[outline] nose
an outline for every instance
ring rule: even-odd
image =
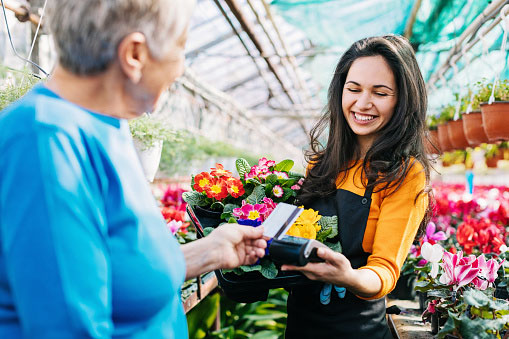
[[[371,109],[373,105],[372,101],[371,96],[369,93],[364,91],[361,94],[358,98],[356,102],[356,106],[361,110],[367,110]]]

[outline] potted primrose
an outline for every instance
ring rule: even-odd
[[[453,150],[454,148],[449,138],[449,134],[447,125],[449,121],[453,120],[455,107],[451,104],[444,107],[437,119],[437,124],[438,136],[440,148],[442,152],[447,152]]]

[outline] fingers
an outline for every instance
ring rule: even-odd
[[[262,226],[256,227],[245,227],[245,226],[242,228],[238,228],[241,229],[244,237],[244,239],[258,239],[262,237],[263,235],[263,228]]]

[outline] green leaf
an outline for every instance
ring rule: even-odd
[[[231,217],[228,219],[228,223],[237,223],[237,220],[235,218]]]
[[[265,179],[265,182],[268,183],[273,184],[271,185],[276,185],[278,182],[278,178],[276,174],[272,174],[268,175]]]
[[[317,234],[316,236],[316,240],[323,243],[325,241],[332,231],[332,229],[326,229],[322,228]]]
[[[246,198],[247,203],[252,204],[252,205],[261,203],[266,196],[265,194],[265,190],[263,186],[259,186],[255,187],[252,193]]]
[[[211,210],[218,211],[223,211],[224,209],[224,204],[221,202],[216,201],[216,202],[213,203],[210,207]]]
[[[318,223],[321,227],[321,230],[317,233],[325,232],[329,232],[330,229],[330,232],[327,236],[326,238],[333,238],[337,236],[338,234],[338,217],[336,216],[322,216]]]
[[[335,243],[328,242],[324,242],[324,244],[333,250],[333,251],[341,253],[342,251],[342,247],[339,241]]]
[[[258,264],[259,265],[245,265],[238,267],[244,272],[260,271],[262,270],[262,266]]]
[[[294,161],[289,159],[286,159],[275,165],[274,170],[279,171],[289,172],[293,166],[294,165]]]
[[[444,289],[431,290],[427,292],[427,296],[430,297],[446,298],[451,296],[451,291],[448,289],[444,288]]]
[[[267,183],[263,186],[265,186],[265,192],[266,196],[268,196],[272,195],[273,185],[269,183]]]
[[[494,299],[488,296],[481,291],[473,289],[470,290],[466,290],[463,295],[464,301],[467,304],[477,308],[486,310],[486,309],[498,311],[496,310],[509,310],[509,302],[498,299]]]
[[[274,263],[270,260],[265,258],[261,260],[262,269],[261,270],[262,275],[266,278],[271,279],[272,279],[276,277],[278,272],[276,267]]]
[[[211,227],[207,227],[203,229],[203,233],[205,237],[209,235],[209,234],[215,229]]]
[[[282,201],[286,201],[287,200],[291,197],[293,196],[294,191],[290,189],[285,187],[284,189],[283,187],[284,192],[283,196],[281,198]]]
[[[240,158],[236,160],[236,168],[239,175],[242,180],[245,178],[245,174],[249,173],[251,168],[251,167],[247,161],[248,160],[242,159],[244,158]]]
[[[226,204],[222,212],[221,217],[222,220],[228,220],[231,218],[233,218],[233,210],[240,207],[241,206],[239,206],[235,204]],[[235,220],[234,222],[236,222]]]
[[[205,206],[208,204],[206,198],[207,200],[206,196],[199,192],[195,191],[190,191],[188,192],[184,192],[182,195],[183,200],[189,204],[191,206],[197,206],[195,205],[201,206]]]

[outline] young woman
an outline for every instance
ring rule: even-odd
[[[411,46],[404,37],[390,35],[363,39],[353,44],[340,59],[328,92],[328,106],[325,114],[311,132],[311,151],[307,154],[310,167],[299,199],[306,207],[318,210],[321,215],[339,215],[339,239],[343,248],[342,254],[321,248],[317,254],[325,259],[325,263],[312,263],[303,267],[283,266],[283,269],[298,270],[316,282],[290,290],[286,338],[391,338],[386,321],[384,296],[394,288],[402,265],[418,229],[428,210],[429,201],[426,187],[429,179],[429,165],[423,146],[427,100],[425,86]],[[322,133],[328,130],[328,139],[324,148],[320,142]]]

